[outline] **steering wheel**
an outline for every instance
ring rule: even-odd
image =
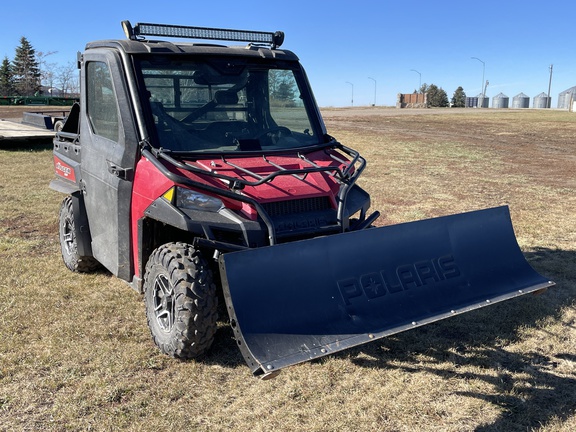
[[[256,139],[260,139],[265,136],[269,138],[272,144],[276,144],[280,138],[287,136],[292,136],[292,132],[289,128],[282,126],[276,126],[267,129],[261,132],[256,135]]]

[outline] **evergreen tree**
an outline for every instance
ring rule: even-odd
[[[270,80],[270,90],[273,103],[279,104],[283,106],[293,106],[295,102],[297,88],[291,71],[272,71],[269,78]]]
[[[5,57],[0,67],[0,96],[12,96],[14,93],[14,80],[12,68],[10,61],[7,56]]]
[[[293,87],[288,83],[284,82],[279,84],[277,91],[273,95],[275,99],[282,101],[286,103],[293,103],[295,96],[295,92]]]
[[[23,36],[20,41],[20,45],[16,49],[16,54],[13,63],[14,84],[17,94],[24,96],[31,96],[40,91],[40,69],[36,58],[34,49],[28,40]]]
[[[431,84],[427,90],[427,99],[429,107],[447,107],[449,104],[447,93],[440,87],[440,88],[433,84]]]
[[[466,97],[466,95],[463,89],[463,87],[459,86],[454,93],[452,99],[451,98],[452,107],[465,107]]]

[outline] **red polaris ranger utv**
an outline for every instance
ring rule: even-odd
[[[89,43],[78,61],[81,72],[81,98],[54,139],[55,190],[67,194],[60,209],[60,241],[64,261],[69,270],[87,272],[102,266],[144,294],[148,322],[154,341],[165,354],[189,359],[207,352],[215,335],[219,294],[221,290],[239,348],[255,376],[271,377],[284,367],[309,360],[446,317],[553,285],[528,266],[516,242],[507,206],[381,228],[372,228],[378,212],[370,213],[370,196],[355,183],[367,163],[359,154],[328,135],[305,74],[295,54],[280,48],[284,34],[138,23],[134,26],[124,21],[126,40],[107,40]],[[239,41],[245,44],[235,46],[150,40],[143,36]]]

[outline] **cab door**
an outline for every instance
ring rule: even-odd
[[[94,257],[112,273],[125,280],[131,280],[133,273],[130,246],[130,203],[134,168],[138,150],[138,143],[135,123],[128,90],[120,56],[117,51],[108,49],[88,50],[84,55],[81,76],[82,95],[81,106],[82,119],[80,128],[81,148],[82,185],[92,241],[91,245]]]

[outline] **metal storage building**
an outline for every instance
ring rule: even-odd
[[[519,108],[529,108],[530,99],[531,98],[523,93],[519,93],[519,94],[513,97],[512,106],[512,108],[516,109]]]
[[[574,86],[560,93],[558,97],[558,108],[563,109],[569,109],[572,101],[576,100],[576,86]]]
[[[499,93],[499,94],[493,97],[492,100],[492,108],[508,108],[509,104],[509,97],[502,93]]]

